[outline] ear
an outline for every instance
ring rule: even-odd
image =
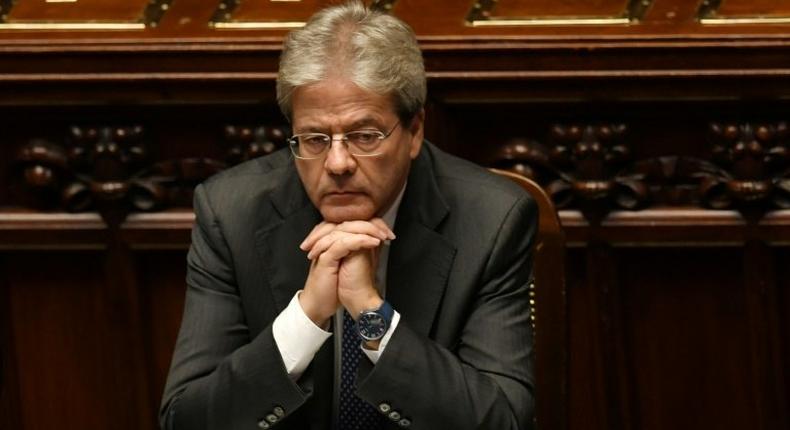
[[[408,127],[408,129],[411,135],[410,148],[410,158],[415,159],[419,153],[424,139],[424,130],[425,110],[421,109],[414,117]]]

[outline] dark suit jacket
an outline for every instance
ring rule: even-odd
[[[537,214],[535,202],[517,186],[467,162],[447,154],[426,142],[411,167],[407,187],[398,213],[388,266],[387,299],[401,315],[400,323],[376,366],[363,357],[358,374],[358,395],[373,405],[387,404],[411,421],[412,429],[521,429],[532,426],[533,406],[532,338],[528,301],[528,285],[531,275],[531,247],[536,230]],[[159,416],[163,427],[177,429],[256,429],[259,421],[275,411],[285,413],[272,428],[287,429],[332,429],[334,342],[327,340],[299,381],[289,379],[272,335],[272,322],[305,283],[309,261],[297,246],[322,217],[307,197],[287,150],[227,170],[197,187],[195,194],[196,223],[188,256],[187,290],[184,314]]]

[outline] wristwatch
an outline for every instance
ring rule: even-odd
[[[357,330],[360,337],[367,341],[373,341],[381,339],[390,327],[394,313],[394,310],[388,302],[384,301],[378,309],[362,311],[357,321]]]

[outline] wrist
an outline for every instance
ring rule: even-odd
[[[380,345],[381,339],[377,339],[375,340],[365,341],[363,342],[364,346],[364,348],[370,350],[374,351],[378,351],[380,347]]]
[[[378,294],[376,291],[375,293],[368,297],[364,299],[359,301],[359,304],[354,304],[353,309],[349,309],[349,310],[354,320],[358,319],[361,313],[365,311],[378,309],[384,301]]]
[[[313,306],[308,294],[303,290],[298,297],[299,304],[301,308],[304,313],[315,325],[324,329],[329,326],[329,316],[324,316],[317,307]]]

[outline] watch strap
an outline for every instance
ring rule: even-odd
[[[384,300],[379,308],[375,312],[379,313],[387,322],[388,329],[391,325],[394,314],[394,310],[390,304],[385,300]]]

